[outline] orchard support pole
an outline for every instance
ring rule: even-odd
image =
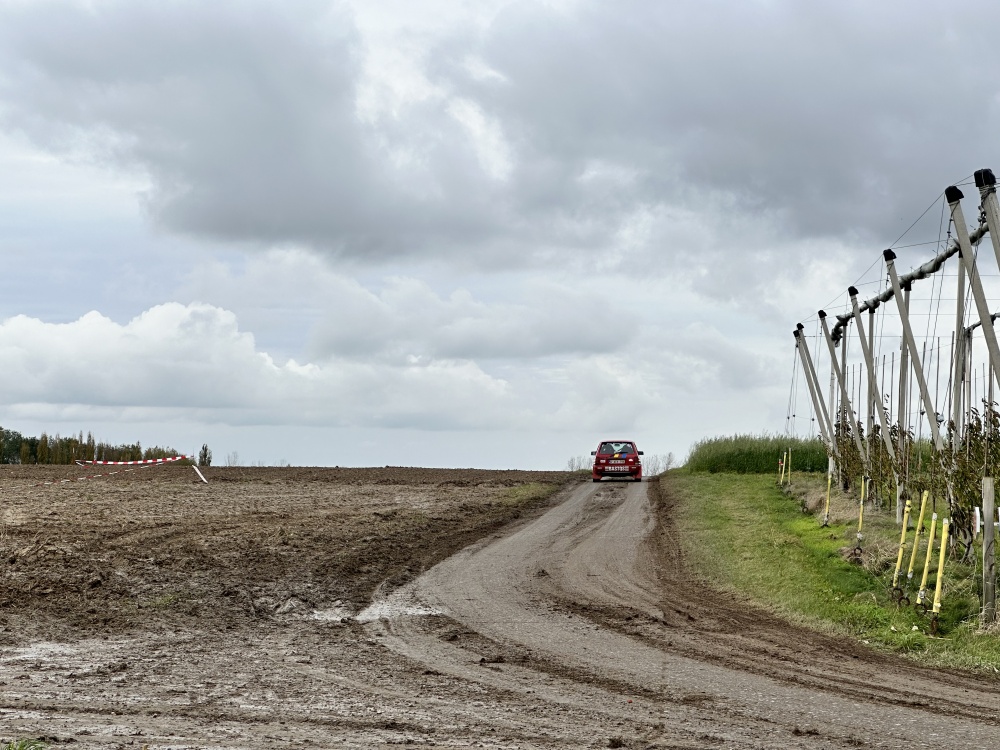
[[[924,518],[929,492],[925,489],[922,494],[920,507],[917,524],[915,529],[914,540],[907,572],[907,580],[908,584],[912,581],[913,577],[920,539],[921,536],[924,532]]]
[[[873,433],[875,424],[876,412],[875,414],[876,380],[873,365],[868,365],[867,398],[867,416],[866,429],[869,436]],[[876,306],[871,306],[868,311],[868,331],[867,340],[870,342],[874,341],[874,325]],[[860,315],[856,318],[859,334],[864,335],[863,327]],[[881,399],[879,398],[878,406],[881,408]],[[858,291],[855,290],[855,297]]]
[[[828,477],[826,499],[823,522],[822,526],[825,527],[829,525],[831,494],[833,473],[832,470],[828,472]]]
[[[920,586],[918,590],[915,606],[926,609],[927,595],[927,583],[929,575],[929,568],[932,557],[938,515],[932,512],[931,524],[929,534],[924,566]]]
[[[875,405],[881,432],[881,438],[893,463],[893,471],[896,475],[895,465],[896,453],[891,439],[887,417],[880,397],[874,397],[876,380],[872,350],[862,324],[862,320],[857,298],[858,290],[852,286],[848,290],[851,302],[868,375],[869,401]]]
[[[981,199],[981,207],[985,217],[998,266],[1000,268],[1000,207],[996,193],[996,179],[991,169],[981,169],[974,173],[975,184],[979,188]]]
[[[836,455],[837,449],[835,445],[833,427],[812,360],[805,337],[802,333],[803,327],[800,323],[793,333],[796,340],[796,348],[799,354],[801,363],[806,376],[807,383],[813,403],[814,409],[820,423],[820,431],[832,454]]]
[[[902,598],[903,592],[899,585],[899,579],[904,557],[906,546],[906,537],[908,529],[908,520],[911,508],[911,503],[907,501],[905,507],[902,527],[898,550],[897,559],[892,581],[894,599],[898,601]]]
[[[983,536],[983,599],[982,622],[985,627],[996,621],[996,583],[995,550],[994,544],[995,534],[994,518],[995,514],[995,495],[994,478],[985,476],[982,481],[983,517],[984,521]]]
[[[956,186],[949,186],[944,193],[949,206],[962,261],[966,268],[969,284],[979,317],[987,347],[994,378],[1000,377],[1000,343],[998,343],[986,297],[975,261],[971,243],[960,202],[963,197],[962,193]],[[991,228],[990,235],[994,235]]]
[[[952,421],[954,432],[954,438],[952,442],[953,453],[957,453],[962,432],[964,412],[963,399],[965,393],[966,359],[965,345],[966,339],[965,316],[966,270],[964,263],[959,258],[958,269],[956,318],[953,387]]]
[[[906,449],[908,395],[907,391],[909,376],[908,348],[905,343],[901,341],[900,352],[900,368],[898,390],[898,409],[897,416],[898,424],[897,447],[901,469],[897,489],[896,518],[897,525],[902,522],[903,502],[906,494],[905,486],[907,454]],[[903,280],[902,284],[903,294],[903,307],[909,315],[911,282]]]
[[[931,631],[937,631],[937,616],[941,609],[941,592],[944,587],[944,561],[948,554],[948,519],[946,518],[941,520],[941,551],[938,557],[938,568],[937,581],[934,585],[934,606],[931,610],[934,614],[931,624]]]
[[[865,447],[858,434],[857,423],[847,390],[845,375],[837,361],[837,351],[830,334],[825,311],[820,310],[818,314],[831,357],[831,365],[840,388],[841,400],[841,413],[850,418],[851,430],[854,441],[867,472],[868,461]],[[846,346],[846,336],[842,340]],[[841,429],[845,427],[842,422]]]
[[[861,486],[859,506],[858,525],[856,535],[856,545],[852,554],[856,561],[860,562],[862,554],[864,508],[866,499],[867,477],[861,477]]]
[[[885,250],[883,254],[899,311],[903,332],[903,337],[912,361],[912,367],[919,389],[936,451],[941,452],[943,444],[937,419],[936,407],[931,398],[924,374],[923,369],[910,322],[908,312],[903,303],[903,297],[894,263],[896,256],[892,250]]]

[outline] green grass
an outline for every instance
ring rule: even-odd
[[[505,504],[520,505],[535,502],[549,497],[559,489],[561,485],[553,483],[530,482],[523,484],[515,485],[505,490],[500,499]]]
[[[776,486],[775,477],[701,473],[679,470],[663,475],[664,488],[678,499],[678,518],[688,558],[695,569],[719,588],[740,593],[794,621],[831,632],[849,635],[884,649],[909,654],[934,665],[1000,672],[1000,636],[980,633],[976,568],[948,561],[938,637],[931,637],[928,619],[910,607],[897,608],[891,598],[891,582],[899,539],[893,513],[866,509],[863,547],[868,551],[865,567],[845,560],[841,550],[855,545],[857,522],[854,499],[839,498],[841,521],[823,529],[816,514],[803,512],[801,499],[787,495]],[[796,487],[814,500],[825,496],[825,478],[802,475]],[[917,574],[918,580],[924,554],[921,549]],[[933,570],[929,585],[933,593]]]
[[[703,439],[693,446],[685,465],[690,471],[709,472],[729,472],[745,474],[772,474],[777,476],[779,462],[786,451],[791,450],[792,455],[791,466],[793,472],[800,471],[813,472],[826,470],[828,461],[824,444],[818,439],[806,439],[777,436],[746,434]]]
[[[0,750],[45,750],[48,746],[40,740],[34,739],[21,739],[13,740],[0,744]]]

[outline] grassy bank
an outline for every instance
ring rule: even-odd
[[[810,472],[825,471],[827,467],[827,451],[819,439],[805,439],[782,436],[744,434],[703,439],[693,446],[685,465],[690,471],[729,472],[745,474],[777,474],[779,460],[789,449],[792,454],[792,470]]]
[[[979,669],[991,672],[1000,671],[1000,637],[979,632],[977,570],[948,561],[938,637],[931,636],[928,619],[916,612],[912,606],[897,608],[891,599],[891,583],[900,533],[890,512],[865,511],[864,565],[848,562],[843,553],[856,545],[857,507],[854,500],[834,491],[830,526],[822,528],[820,519],[825,498],[825,477],[802,475],[796,482],[794,497],[777,488],[774,476],[676,471],[663,475],[664,488],[678,501],[678,519],[689,562],[718,588],[742,593],[797,622],[832,632],[849,635],[886,649],[910,654],[935,665]],[[919,579],[924,557],[922,546],[915,578]],[[933,591],[933,569],[929,585]]]

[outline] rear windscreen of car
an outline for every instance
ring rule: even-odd
[[[615,442],[606,442],[601,444],[599,451],[600,455],[624,454],[628,454],[633,451],[633,447],[631,443]]]

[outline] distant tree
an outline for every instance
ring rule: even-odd
[[[168,447],[155,446],[150,448],[146,448],[143,453],[143,459],[160,459],[174,457],[178,455],[177,451]]]
[[[198,464],[202,466],[210,466],[212,461],[212,453],[207,444],[203,444],[199,452],[198,459]]]
[[[0,428],[0,463],[9,464],[15,464],[20,463],[21,445],[25,439],[18,431]]]
[[[674,468],[676,463],[674,453],[670,452],[666,454],[652,454],[643,460],[644,472],[647,476],[653,476]]]
[[[38,437],[25,436],[18,432],[0,427],[0,464],[71,464],[75,461],[84,460],[125,461],[179,456],[174,448],[157,446],[144,450],[140,443],[115,445],[96,441],[92,433],[88,432],[85,437],[82,430],[76,435],[63,437],[58,434],[50,435],[44,432]],[[212,456],[210,450],[208,456],[210,461]]]

